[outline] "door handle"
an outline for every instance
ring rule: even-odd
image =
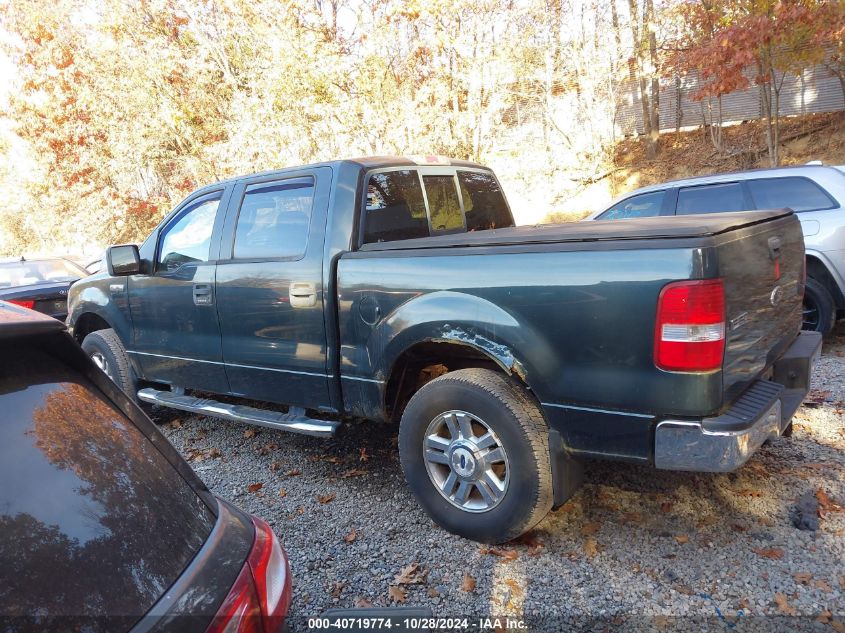
[[[213,302],[213,292],[211,284],[193,284],[193,301],[195,305],[211,305]]]
[[[289,298],[291,307],[300,308],[314,307],[316,304],[316,288],[314,283],[306,282],[292,282],[289,287]]]

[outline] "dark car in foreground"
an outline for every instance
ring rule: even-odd
[[[67,297],[70,286],[79,279],[87,277],[89,273],[79,266],[68,260],[60,258],[27,259],[0,260],[0,299],[27,308],[46,314],[62,321],[67,317]]]
[[[214,497],[148,418],[90,361],[56,320],[0,301],[0,602],[0,631],[26,630],[240,632],[269,633],[281,629],[291,598],[291,582],[286,554],[268,524]]]

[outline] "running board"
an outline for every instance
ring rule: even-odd
[[[149,388],[145,388],[138,391],[137,397],[144,402],[194,413],[208,415],[232,421],[256,425],[320,437],[333,437],[338,426],[338,422],[319,420],[306,417],[304,408],[290,407],[288,413],[284,413],[254,408],[249,406],[224,403],[210,399]]]

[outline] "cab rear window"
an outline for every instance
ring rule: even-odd
[[[461,170],[433,173],[420,172],[416,169],[399,169],[371,174],[367,183],[364,217],[363,243],[370,243],[412,239],[441,234],[493,229],[514,226],[513,218],[498,182],[490,172]]]

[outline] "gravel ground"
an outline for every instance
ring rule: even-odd
[[[396,450],[397,428],[384,424],[352,423],[337,439],[323,440],[157,409],[154,413],[166,434],[215,493],[270,521],[289,553],[294,581],[294,615],[319,615],[327,609],[401,604],[428,607],[439,617],[495,615],[522,618],[527,629],[556,631],[570,628],[644,630],[812,630],[845,632],[845,511],[845,455],[845,324],[827,342],[814,376],[814,391],[795,419],[793,438],[781,438],[763,447],[742,470],[724,475],[663,472],[636,466],[598,462],[588,465],[585,485],[564,507],[552,513],[522,541],[491,549],[446,533],[433,524],[412,499],[403,479]],[[292,620],[295,631],[307,629],[302,618]]]

